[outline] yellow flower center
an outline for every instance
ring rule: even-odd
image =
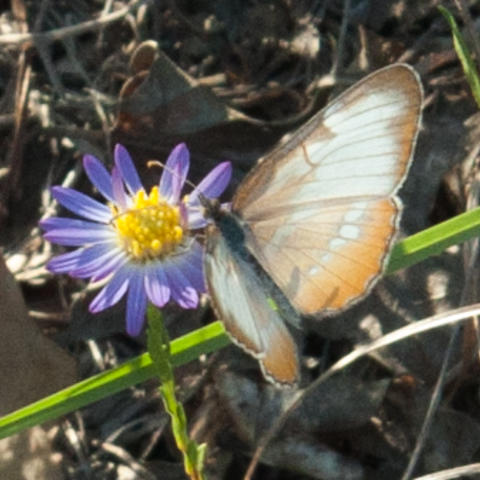
[[[111,207],[114,215],[113,224],[117,231],[122,246],[134,260],[143,261],[165,256],[171,253],[183,239],[183,229],[180,223],[181,219],[178,207],[169,204],[159,195],[158,186],[154,186],[148,195],[142,190],[136,193],[133,199],[133,205],[129,210],[122,212],[116,207]]]

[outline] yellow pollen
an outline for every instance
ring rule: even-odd
[[[158,187],[154,186],[148,195],[141,189],[133,199],[133,206],[125,212],[119,212],[116,207],[111,207],[114,217],[113,224],[118,234],[119,240],[123,248],[133,259],[141,262],[165,256],[173,252],[183,238],[183,229],[180,223],[181,218],[179,208],[169,204],[159,195]]]

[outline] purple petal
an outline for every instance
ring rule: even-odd
[[[166,267],[165,271],[171,290],[172,299],[180,306],[186,309],[195,308],[198,304],[199,297],[197,292],[183,272],[176,264],[171,263]]]
[[[66,226],[70,225],[70,222],[74,221],[91,224],[92,225],[96,225],[102,228],[106,227],[103,225],[83,221],[79,220],[62,217],[50,217],[39,221],[39,225],[43,230],[47,232],[51,230],[59,228],[63,228]]]
[[[126,149],[126,148],[119,144],[115,146],[114,154],[115,164],[119,170],[128,190],[132,194],[134,194],[143,188],[139,177],[130,155]]]
[[[201,193],[208,198],[216,198],[220,196],[228,185],[231,179],[232,173],[232,166],[230,162],[223,162],[216,166],[199,184],[192,192],[189,198],[189,204],[199,203],[199,193]]]
[[[78,191],[68,188],[57,186],[51,188],[51,193],[56,200],[70,211],[80,216],[97,222],[108,223],[112,217],[111,210],[105,205]]]
[[[174,148],[170,154],[167,161],[160,180],[159,189],[160,194],[170,203],[178,203],[183,186],[189,170],[190,156],[188,149],[184,143],[181,143]]]
[[[85,278],[92,277],[92,281],[98,281],[106,277],[126,263],[127,259],[126,254],[118,248],[113,247],[109,244],[109,249],[101,255],[93,259],[89,262],[86,262],[77,268],[70,271],[69,273],[72,277],[79,278]]]
[[[64,218],[57,218],[53,217],[43,221],[41,226],[47,230],[43,237],[51,242],[66,246],[81,246],[86,244],[109,241],[115,238],[115,233],[110,226],[80,220]],[[54,222],[59,225],[57,227],[53,226]]]
[[[106,199],[113,202],[112,180],[110,175],[102,163],[95,157],[91,155],[85,155],[83,158],[83,166],[90,181]]]
[[[91,302],[89,306],[90,313],[97,313],[117,303],[123,296],[127,290],[130,282],[131,272],[128,267],[124,267],[117,272],[108,283]]]
[[[181,256],[177,261],[177,266],[185,275],[188,279],[191,285],[199,292],[206,292],[205,277],[203,267],[203,248],[197,241],[193,241],[192,245],[190,248],[189,252]]]
[[[118,168],[114,167],[112,171],[112,189],[113,193],[114,201],[122,210],[126,210],[128,207],[128,197],[125,191],[123,182],[121,174]]]
[[[127,333],[132,336],[136,336],[140,333],[144,323],[147,301],[147,297],[145,291],[143,273],[139,270],[131,276],[127,300],[126,318],[127,328]]]
[[[43,231],[47,232],[56,228],[63,228],[65,225],[65,220],[71,220],[68,218],[69,219],[62,217],[49,217],[47,218],[43,218],[45,219],[39,221],[38,224]]]
[[[146,272],[145,279],[145,290],[151,302],[158,307],[162,307],[170,300],[170,288],[168,284],[168,281],[162,266],[158,265],[159,266],[153,266]]]
[[[187,205],[182,201],[181,200],[178,204],[179,211],[180,217],[180,221],[182,225],[188,225],[188,212]]]
[[[95,281],[94,282],[102,280],[117,270],[124,265],[128,263],[128,257],[124,254],[118,254],[113,256],[109,261],[99,266],[96,272],[92,276],[91,281]]]
[[[193,230],[199,229],[205,227],[208,223],[204,216],[204,212],[203,208],[197,207],[193,207],[193,208],[189,206],[187,215],[188,221],[188,229]]]
[[[75,250],[55,257],[48,262],[47,266],[48,270],[54,273],[67,273],[81,266],[89,263],[95,259],[110,251],[110,246],[107,244],[97,244],[92,246]]]

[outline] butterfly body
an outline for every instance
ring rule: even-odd
[[[264,158],[247,176],[237,189],[229,212],[207,206],[207,215],[214,221],[208,228],[205,267],[207,284],[214,308],[234,341],[259,360],[265,376],[277,384],[295,384],[300,377],[296,348],[280,313],[271,307],[267,297],[273,298],[289,321],[298,325],[298,315],[324,315],[343,311],[366,296],[382,273],[397,232],[402,205],[396,194],[408,172],[419,125],[422,93],[418,77],[411,67],[400,64],[385,68],[365,78],[338,97]]]
[[[275,305],[279,307],[280,313],[291,324],[299,327],[300,323],[297,313],[279,288],[265,271],[252,253],[248,248],[246,244],[246,240],[250,235],[249,226],[242,221],[235,213],[220,209],[218,203],[214,206],[210,208],[210,217],[213,221],[213,225],[208,226],[207,237],[207,252],[211,252],[215,247],[215,239],[217,235],[222,235],[226,245],[235,261],[242,264],[244,269],[248,269],[251,275],[256,277],[258,283],[262,285],[262,291],[269,298],[273,300]]]

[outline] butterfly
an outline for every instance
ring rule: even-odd
[[[205,273],[208,291],[215,311],[233,341],[259,361],[265,378],[277,385],[295,385],[301,379],[297,347],[284,321],[299,327],[302,315],[319,317],[343,311],[369,294],[383,272],[399,226],[402,204],[395,194],[405,179],[411,164],[421,117],[423,91],[417,73],[408,65],[396,64],[374,72],[348,89],[292,134],[286,142],[276,147],[255,166],[238,187],[228,211],[205,201],[205,215],[212,220],[206,231]],[[272,307],[271,298],[279,308]]]

